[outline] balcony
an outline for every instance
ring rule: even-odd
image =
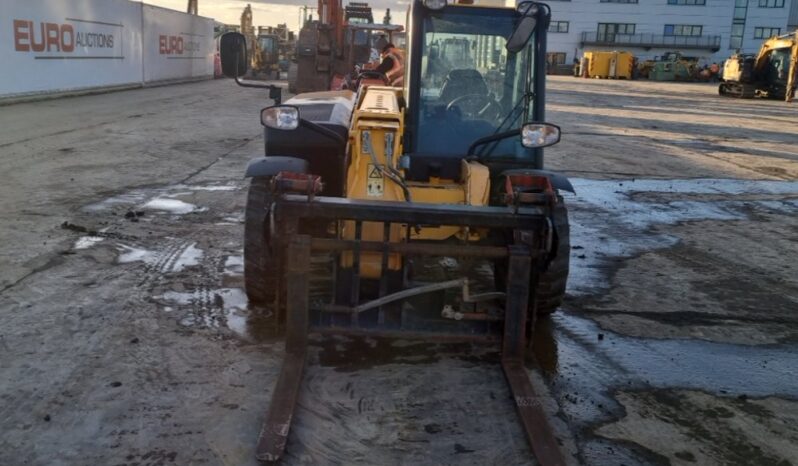
[[[707,36],[669,36],[658,34],[626,34],[600,33],[592,31],[586,31],[581,33],[580,42],[581,46],[589,45],[606,46],[616,46],[639,47],[647,49],[656,48],[699,49],[706,49],[716,53],[720,48],[721,37],[717,35]]]

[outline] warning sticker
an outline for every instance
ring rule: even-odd
[[[383,178],[382,174],[378,168],[374,165],[372,164],[368,164],[368,178],[373,179],[381,179]]]
[[[368,176],[367,183],[367,196],[372,197],[382,197],[384,193],[384,178],[378,167],[373,164],[368,164],[367,169]]]

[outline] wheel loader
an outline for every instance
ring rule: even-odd
[[[783,99],[788,102],[792,101],[798,81],[798,29],[793,33],[772,37],[763,42],[757,55],[745,54],[735,54],[725,62],[722,75],[723,81],[719,86],[719,95],[742,98],[752,98],[756,96]]]
[[[437,341],[469,341],[495,345],[500,349],[502,367],[534,456],[543,465],[564,465],[564,458],[523,365],[536,319],[559,308],[565,292],[570,252],[568,216],[561,191],[574,191],[566,176],[543,169],[543,150],[560,141],[560,128],[545,120],[545,78],[546,34],[551,12],[545,4],[526,1],[511,9],[498,0],[412,0],[408,13],[407,59],[404,88],[362,84],[357,90],[302,93],[261,111],[266,154],[251,161],[245,172],[250,181],[245,220],[245,285],[250,301],[272,307],[286,332],[286,355],[260,435],[256,455],[260,461],[278,462],[284,452],[301,383],[309,334],[340,334]],[[470,67],[450,69],[442,80],[422,79],[431,65],[430,47],[450,38],[491,45],[490,51],[468,46],[471,53],[484,52],[483,60],[467,60]],[[220,40],[223,72],[237,81],[247,72],[246,40],[238,33],[228,33]],[[420,273],[421,264],[444,264],[441,275]],[[319,296],[317,278],[330,289]],[[319,278],[318,260],[327,265]],[[473,271],[490,271],[480,279]]]

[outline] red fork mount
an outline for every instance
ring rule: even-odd
[[[406,225],[446,225],[495,228],[509,228],[535,232],[540,241],[502,247],[486,245],[464,245],[456,249],[460,257],[507,258],[509,263],[502,332],[498,337],[501,342],[501,364],[532,450],[539,463],[545,466],[565,464],[565,460],[525,368],[524,359],[527,352],[527,326],[528,306],[530,294],[535,292],[538,273],[546,256],[547,212],[540,207],[481,207],[390,202],[358,201],[338,198],[316,197],[311,201],[308,196],[284,195],[275,204],[283,235],[286,294],[286,355],[259,438],[256,454],[257,460],[274,463],[281,459],[287,443],[295,407],[298,397],[306,358],[309,332],[386,336],[400,338],[423,338],[430,341],[475,341],[473,334],[441,334],[430,332],[408,332],[399,328],[364,328],[356,316],[352,315],[351,328],[313,328],[310,323],[310,281],[312,253],[351,251],[356,255],[361,251],[382,252],[384,265],[390,252],[432,256],[441,256],[441,244],[412,242],[390,243],[385,235],[382,241],[364,241],[357,234],[353,240],[329,240],[295,233],[300,218],[327,218],[331,220],[351,220],[358,224],[364,222],[382,222],[387,232],[391,223]],[[482,337],[480,341],[491,341],[490,337]]]

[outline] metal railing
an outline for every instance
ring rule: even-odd
[[[601,33],[594,31],[586,31],[581,33],[580,41],[582,46],[587,45],[618,46],[617,45],[648,48],[659,47],[671,47],[685,49],[708,49],[714,51],[720,50],[721,37],[719,35],[697,36],[674,36],[658,34],[629,34]]]

